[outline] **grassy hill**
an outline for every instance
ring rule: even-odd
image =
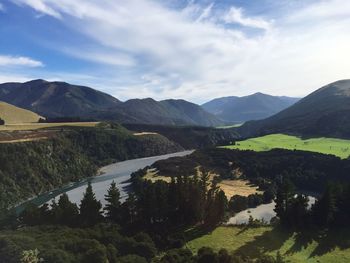
[[[37,114],[28,110],[23,109],[12,105],[5,102],[0,102],[0,118],[4,120],[5,120],[5,124],[27,123],[37,123],[40,118],[41,117]]]
[[[312,262],[350,262],[350,247],[347,245],[350,241],[350,233],[349,229],[334,230],[322,233],[319,233],[312,230],[305,230],[300,234],[286,231],[268,226],[264,227],[223,227],[217,228],[212,232],[187,242],[186,247],[190,248],[194,253],[200,248],[204,246],[211,247],[217,251],[222,248],[224,248],[239,255],[246,255],[253,258],[257,258],[264,254],[275,256],[279,252],[286,259],[293,263]]]
[[[350,140],[331,138],[318,138],[306,139],[304,140],[298,137],[281,134],[273,134],[260,137],[248,139],[243,141],[237,141],[235,145],[224,146],[225,148],[234,149],[245,150],[262,151],[266,151],[278,148],[282,149],[295,150],[299,150],[315,152],[326,154],[331,154],[337,156],[341,158],[345,158],[349,157],[350,153]]]

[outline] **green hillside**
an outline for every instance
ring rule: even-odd
[[[235,145],[224,146],[225,148],[234,149],[245,150],[262,151],[266,151],[278,148],[292,150],[299,150],[315,152],[326,154],[331,154],[337,156],[341,158],[347,158],[350,154],[350,140],[339,139],[333,138],[316,138],[308,139],[304,140],[298,137],[281,134],[273,134],[265,136],[249,139],[242,141],[237,141]]]
[[[296,263],[309,262],[313,263],[320,262],[324,263],[331,262],[350,262],[350,249],[346,244],[350,241],[349,229],[335,230],[323,234],[310,231],[303,231],[303,235],[269,227],[252,227],[248,228],[242,227],[218,227],[212,232],[190,241],[185,245],[195,253],[198,249],[204,246],[210,247],[217,251],[223,248],[240,255],[245,255],[254,258],[258,258],[262,255],[266,254],[274,256],[279,252],[284,258],[290,262]]]

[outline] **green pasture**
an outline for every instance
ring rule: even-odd
[[[304,140],[298,137],[281,134],[273,134],[260,137],[248,139],[243,141],[237,141],[235,145],[224,146],[225,148],[234,149],[244,150],[263,151],[267,151],[273,149],[279,148],[291,150],[300,150],[316,152],[326,154],[331,154],[337,156],[341,158],[347,158],[350,154],[350,140],[339,139],[333,138],[318,138],[306,139]]]
[[[350,233],[349,229],[335,230],[328,232],[322,232],[304,231],[299,234],[271,227],[254,227],[222,226],[217,228],[213,231],[187,242],[186,247],[195,253],[200,248],[204,246],[212,248],[217,251],[224,248],[232,253],[242,255],[247,255],[253,258],[258,258],[264,254],[276,256],[278,252],[286,259],[294,263],[309,262],[313,263],[320,262],[350,262]]]

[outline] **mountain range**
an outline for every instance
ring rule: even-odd
[[[150,98],[144,99],[134,99],[123,102],[107,94],[88,87],[73,85],[63,82],[50,82],[43,80],[34,80],[23,83],[8,83],[0,84],[0,101],[4,101],[19,107],[33,111],[43,116],[51,118],[68,117],[76,117],[100,120],[114,120],[123,123],[143,123],[148,124],[181,125],[216,126],[225,124],[225,122],[202,109],[199,105],[183,100],[170,100],[156,101]]]
[[[22,83],[8,83],[0,84],[0,100],[14,105],[23,108],[33,111],[43,116],[52,118],[57,117],[64,117],[68,116],[81,117],[91,111],[100,110],[104,110],[117,105],[120,101],[109,95],[88,87],[73,85],[63,82],[49,82],[41,79]]]
[[[243,123],[250,120],[257,120],[264,119],[273,115],[287,108],[292,105],[300,99],[298,98],[289,97],[281,96],[273,96],[261,93],[256,93],[251,95],[242,97],[233,96],[218,98],[212,100],[202,105],[202,108],[218,117],[223,120],[232,123]]]
[[[299,101],[290,107],[270,117],[263,120],[254,121],[250,121],[236,129],[242,137],[252,137],[274,133],[282,133],[305,136],[305,137],[318,136],[345,138],[350,138],[350,80],[341,80],[327,85],[317,90]]]

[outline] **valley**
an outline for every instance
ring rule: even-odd
[[[46,107],[44,101],[39,112],[44,116],[6,104],[6,115],[0,115],[5,122],[0,128],[0,263],[18,263],[23,253],[37,253],[50,262],[84,262],[102,263],[111,262],[194,263],[219,261],[224,257],[233,262],[253,263],[258,262],[278,263],[283,262],[331,262],[334,258],[341,262],[350,259],[349,239],[347,222],[350,217],[348,206],[350,189],[350,143],[342,129],[338,134],[329,125],[314,133],[312,129],[299,127],[308,124],[303,120],[296,126],[283,126],[288,132],[275,133],[271,120],[291,124],[289,112],[299,112],[299,107],[314,98],[312,94],[294,104],[296,99],[282,98],[292,105],[263,120],[250,120],[241,124],[228,123],[200,110],[198,105],[179,100],[156,101],[151,99],[134,100],[123,102],[85,87],[58,82],[35,81],[22,84],[3,85],[7,98],[11,98],[9,90],[16,86],[41,93],[42,89],[56,96],[63,90],[62,100],[78,95],[86,101],[78,116],[66,116],[62,109]],[[344,91],[346,81],[327,85],[314,100],[324,100],[324,90],[333,94],[333,89]],[[107,110],[99,106],[91,111],[94,95],[115,105]],[[33,116],[37,119],[25,121],[21,116]],[[64,234],[57,240],[51,237]],[[333,106],[332,112],[338,112]]]
[[[340,0],[227,1],[209,0],[0,0],[0,263],[335,263],[350,263],[350,257],[350,18],[350,1]]]

